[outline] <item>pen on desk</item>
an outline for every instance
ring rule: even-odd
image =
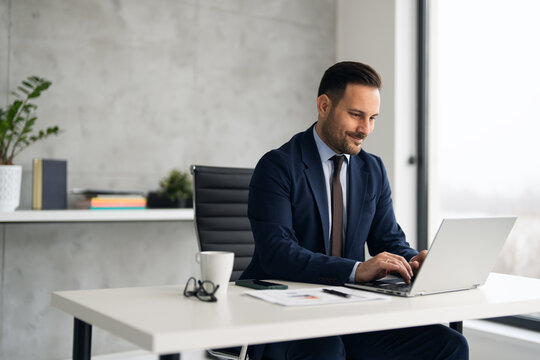
[[[346,298],[349,298],[350,296],[350,294],[345,293],[338,291],[330,289],[323,288],[323,292],[334,295]]]

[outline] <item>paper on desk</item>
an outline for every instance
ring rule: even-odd
[[[245,294],[273,303],[285,306],[298,306],[317,305],[347,303],[375,301],[390,301],[389,296],[352,289],[344,287],[333,287],[330,286],[326,287],[282,290],[256,290],[244,291]],[[323,292],[322,289],[329,289],[336,290],[340,292],[352,295],[347,298],[334,295]]]

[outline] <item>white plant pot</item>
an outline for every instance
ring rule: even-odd
[[[22,172],[22,166],[18,165],[0,165],[0,211],[14,211],[19,206],[20,200],[20,196]]]

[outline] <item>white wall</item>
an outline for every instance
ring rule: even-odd
[[[375,129],[366,142],[365,150],[381,156],[387,168],[389,178],[393,191],[394,207],[398,221],[404,230],[411,245],[416,247],[416,167],[407,163],[408,158],[416,154],[416,1],[412,0],[338,0],[337,7],[336,53],[339,61],[350,60],[364,62],[374,67],[382,76],[383,86],[381,93],[382,99],[380,115],[375,123]]]

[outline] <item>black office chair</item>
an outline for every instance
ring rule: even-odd
[[[200,251],[230,251],[235,253],[234,265],[231,277],[231,281],[238,279],[242,272],[250,263],[254,250],[254,240],[247,214],[249,187],[253,169],[239,168],[216,167],[191,165],[191,173],[193,174],[195,223]],[[239,352],[237,348],[231,349],[206,350],[210,355],[223,359],[247,359],[247,345],[243,345]]]

